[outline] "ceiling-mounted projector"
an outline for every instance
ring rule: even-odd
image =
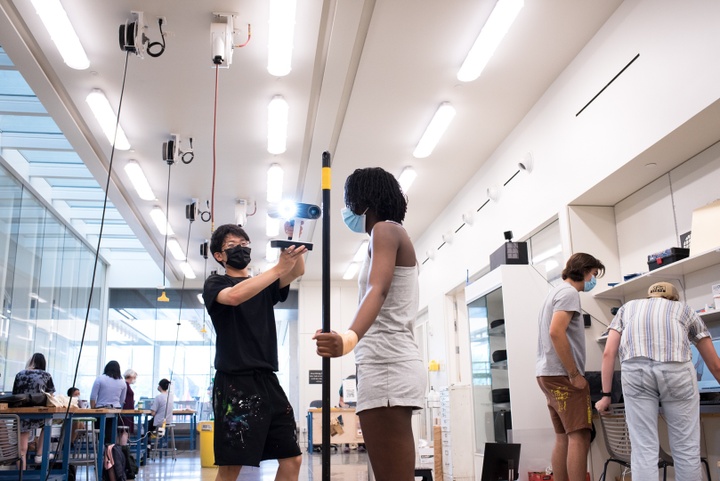
[[[137,11],[131,11],[131,18],[126,23],[119,26],[119,44],[122,51],[132,53],[142,57],[145,52],[145,45],[149,40],[145,34],[146,25],[144,24],[143,12]]]

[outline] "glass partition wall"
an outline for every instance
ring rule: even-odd
[[[90,291],[95,258],[94,250],[82,241],[22,183],[0,165],[0,314],[0,390],[11,391],[15,375],[35,352],[43,353],[47,360],[47,370],[51,373],[58,392],[64,393],[73,382],[76,366],[79,366],[77,385],[89,392],[97,371],[98,347],[106,266],[102,259],[98,262],[94,289]],[[78,361],[83,330],[85,334],[82,358]]]
[[[467,304],[470,333],[470,346],[472,369],[472,380],[475,427],[475,446],[484,446],[486,442],[503,442],[503,439],[497,439],[495,427],[499,417],[504,422],[504,413],[509,411],[509,403],[498,397],[498,393],[508,388],[507,361],[503,356],[505,346],[502,289],[497,289]]]

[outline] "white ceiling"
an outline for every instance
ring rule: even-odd
[[[21,157],[32,166],[32,177],[47,179],[49,195],[71,201],[54,205],[95,245],[98,231],[97,203],[102,201],[102,191],[80,189],[88,176],[77,163],[79,158],[99,186],[106,186],[111,149],[84,100],[94,87],[103,90],[117,111],[121,96],[125,55],[118,46],[118,27],[130,17],[130,10],[143,10],[151,42],[160,40],[156,18],[165,17],[166,49],[162,57],[129,57],[120,118],[133,150],[114,152],[109,196],[115,220],[101,246],[110,261],[142,248],[161,266],[164,241],[148,215],[153,206],[164,208],[170,169],[169,221],[182,247],[189,241],[188,260],[199,277],[186,285],[200,287],[205,264],[198,247],[211,233],[211,224],[196,220],[191,227],[185,217],[185,205],[198,198],[202,209],[212,197],[213,145],[213,111],[216,73],[211,61],[210,26],[216,12],[236,12],[237,42],[245,41],[245,24],[252,23],[252,38],[246,47],[234,49],[231,68],[219,70],[216,145],[215,226],[233,221],[237,199],[248,199],[252,215],[245,226],[252,240],[255,265],[264,269],[266,194],[266,169],[275,162],[285,169],[284,194],[295,201],[321,203],[321,153],[327,149],[332,155],[331,278],[340,279],[363,238],[346,230],[339,215],[344,180],[356,167],[381,166],[397,176],[405,166],[413,166],[419,175],[408,194],[409,208],[405,224],[411,236],[418,239],[448,203],[534,105],[547,88],[616,9],[621,0],[528,2],[478,81],[463,84],[455,75],[495,3],[491,1],[455,0],[440,2],[427,0],[299,1],[291,73],[279,79],[266,72],[268,0],[190,0],[120,1],[62,0],[90,60],[90,69],[79,71],[66,67],[29,1],[0,0],[0,44],[11,60],[5,71],[18,70],[45,108],[35,112],[13,106],[1,90],[3,130],[9,123],[51,118],[57,129],[49,139],[37,134],[2,135],[0,154],[5,158]],[[266,153],[267,103],[278,93],[290,104],[288,152],[276,156]],[[458,113],[445,136],[429,158],[413,159],[412,151],[440,102],[451,101]],[[172,132],[181,135],[183,150],[192,136],[195,156],[191,164],[176,163],[170,167],[161,158],[161,147]],[[158,201],[140,201],[122,167],[131,159],[138,160],[149,179]],[[308,261],[305,279],[319,280],[321,269],[321,227],[304,232],[316,246]],[[168,256],[167,277],[177,285],[182,278],[178,262]],[[77,162],[54,169],[48,162]]]

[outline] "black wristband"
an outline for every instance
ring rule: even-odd
[[[612,393],[610,392],[601,392],[601,396],[604,397],[612,397]]]

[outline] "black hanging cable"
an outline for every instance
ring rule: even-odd
[[[149,56],[155,58],[160,56],[164,53],[166,45],[165,42],[165,35],[162,28],[163,22],[163,18],[158,18],[158,24],[161,37],[161,41],[157,42],[149,42],[146,50]],[[155,53],[150,50],[155,47],[159,47],[161,49]]]
[[[168,165],[168,172],[165,215],[166,220],[165,229],[163,255],[163,277],[162,281],[163,285],[163,290],[161,294],[156,300],[160,302],[169,302],[169,298],[167,296],[165,291],[166,285],[166,275],[167,253],[168,234],[169,226],[169,206],[170,192],[171,170],[172,164],[175,163],[171,159],[167,161]]]
[[[82,333],[74,372],[72,386],[76,385],[80,362],[88,326],[90,310],[92,306],[93,293],[97,274],[97,269],[99,258],[99,251],[103,236],[110,184],[116,144],[117,135],[119,128],[119,120],[122,108],[127,75],[129,52],[126,52],[122,81],[115,126],[115,134],[113,138],[107,174],[101,219],[94,260],[88,299]],[[62,422],[60,435],[60,439],[64,439],[65,432],[71,404],[71,398],[66,409]],[[61,443],[58,443],[54,455],[57,460]],[[48,469],[44,476],[45,481],[49,480],[51,469]],[[47,451],[51,451],[51,446],[46,446]]]
[[[180,301],[178,311],[178,319],[177,323],[175,344],[173,350],[173,356],[170,373],[170,385],[167,396],[165,414],[164,419],[167,420],[168,412],[168,408],[170,404],[170,391],[173,384],[173,377],[175,372],[174,368],[175,364],[177,348],[179,340],[179,331],[180,331],[183,301],[186,277],[183,272],[183,275],[180,293]],[[187,257],[191,235],[193,219],[189,219],[188,235],[187,235],[185,262],[187,263],[188,255]],[[165,424],[165,420],[163,424]]]

